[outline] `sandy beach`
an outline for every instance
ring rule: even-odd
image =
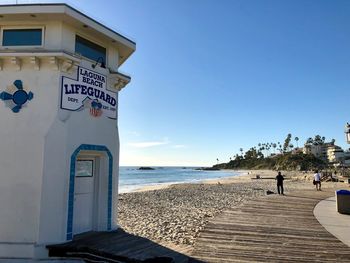
[[[260,170],[256,171],[242,171],[243,175],[217,180],[210,180],[199,183],[153,186],[149,188],[143,188],[131,193],[119,194],[118,210],[119,212],[119,225],[125,230],[130,233],[148,238],[157,242],[173,248],[179,248],[182,252],[191,250],[200,231],[205,226],[209,219],[226,209],[244,204],[244,201],[266,195],[267,190],[273,191],[276,194],[276,183],[274,179],[276,172],[267,170]],[[298,189],[313,189],[312,181],[313,173],[302,173],[301,172],[282,172],[286,179],[284,184],[285,194],[288,199],[288,194]],[[346,184],[338,183],[326,182],[322,184],[323,188],[335,188]],[[258,175],[261,179],[256,179]]]

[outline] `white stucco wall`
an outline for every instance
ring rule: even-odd
[[[81,144],[99,145],[105,146],[109,149],[113,156],[113,180],[117,183],[119,144],[118,133],[116,121],[105,117],[95,118],[90,115],[88,109],[77,112],[69,112],[60,109],[59,113],[56,117],[45,138],[44,161],[44,180],[42,188],[42,208],[40,221],[42,221],[39,239],[41,243],[54,242],[61,242],[66,240],[68,192],[71,155]],[[101,176],[107,179],[108,173],[107,169]],[[76,78],[76,71],[73,75],[63,75]],[[104,206],[107,204],[102,202],[99,206]],[[90,66],[86,62],[83,66]],[[52,189],[58,194],[53,194]],[[101,220],[107,222],[106,218]],[[103,229],[106,230],[106,223]],[[56,227],[52,228],[53,223]],[[61,97],[57,95],[56,99]],[[66,120],[62,121],[65,117]]]
[[[44,154],[45,137],[49,130],[57,114],[57,104],[52,102],[53,99],[52,94],[57,87],[58,83],[58,72],[43,69],[36,72],[29,69],[24,69],[20,71],[2,71],[0,76],[1,90],[6,89],[5,85],[10,85],[16,80],[22,80],[25,88],[26,88],[34,93],[34,99],[30,101],[28,106],[20,111],[20,113],[14,114],[1,100],[0,107],[0,121],[1,125],[0,134],[0,168],[1,166],[0,203],[1,216],[0,219],[0,243],[7,243],[5,244],[17,243],[23,245],[37,242],[37,236],[39,225],[39,220]]]
[[[16,80],[22,80],[25,90],[33,92],[35,96],[19,113],[15,113],[0,99],[0,212],[0,260],[23,259],[25,263],[37,259],[47,259],[46,245],[67,241],[67,228],[71,157],[75,150],[82,144],[103,146],[108,148],[113,157],[112,229],[117,228],[117,206],[119,163],[119,139],[117,121],[103,116],[96,118],[91,116],[88,109],[73,112],[60,109],[62,76],[77,79],[77,66],[81,66],[107,76],[107,86],[111,87],[119,81],[114,73],[113,80],[109,78],[109,73],[118,70],[119,57],[118,42],[102,34],[106,32],[97,32],[81,23],[67,22],[58,14],[51,19],[50,15],[33,17],[29,20],[19,19],[0,20],[0,29],[11,27],[15,28],[40,27],[44,29],[44,41],[42,47],[2,47],[0,38],[0,93]],[[108,158],[105,153],[96,152],[100,163],[99,173],[98,230],[103,231],[107,230],[108,214]],[[76,33],[106,48],[107,52],[107,69],[103,69],[98,66],[94,69],[90,66],[95,63],[74,54]],[[115,95],[118,103],[117,91]]]
[[[0,208],[2,212],[0,219],[0,257],[13,253],[10,248],[14,245],[21,250],[17,257],[29,257],[37,253],[41,255],[45,245],[66,241],[68,199],[69,189],[70,164],[72,153],[82,144],[99,145],[106,146],[113,155],[113,180],[115,192],[112,207],[116,209],[116,202],[118,176],[119,150],[119,139],[116,121],[103,116],[98,118],[91,117],[88,109],[77,112],[70,112],[60,109],[60,83],[62,75],[76,78],[77,69],[70,74],[51,70],[44,67],[37,71],[26,69],[15,71],[10,70],[1,72],[1,83],[10,85],[17,79],[22,80],[26,90],[34,92],[34,99],[18,113],[13,113],[1,100],[0,107],[0,121],[1,125],[0,134],[0,164],[1,170],[0,199]],[[107,230],[107,198],[105,197],[99,205],[101,214],[99,230]],[[101,175],[105,183],[101,192],[107,192],[108,168],[101,168]],[[113,228],[116,227],[115,209],[112,213],[113,217]],[[81,64],[86,67],[91,66],[90,62]],[[107,157],[101,161],[108,166]],[[31,251],[30,247],[34,245],[35,249]],[[102,68],[102,73],[107,73]]]

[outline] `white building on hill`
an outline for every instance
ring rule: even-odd
[[[312,154],[316,157],[330,163],[336,164],[344,161],[346,154],[345,154],[343,149],[340,147],[332,143],[323,143],[325,144],[317,145],[305,145],[303,152],[306,154]]]
[[[331,145],[327,147],[327,156],[328,162],[333,163],[337,163],[343,161],[345,156],[344,152],[342,148],[336,145]]]
[[[306,154],[312,154],[316,157],[320,159],[326,159],[324,148],[322,145],[305,145],[303,149],[303,153]]]
[[[65,242],[72,239],[77,234],[89,231],[109,231],[117,228],[117,204],[119,164],[119,142],[117,121],[118,107],[118,92],[130,81],[130,77],[118,72],[119,68],[135,50],[134,42],[65,4],[0,5],[0,173],[0,261],[8,262],[12,259],[25,262],[48,259],[46,245]]]

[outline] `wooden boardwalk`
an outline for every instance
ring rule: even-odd
[[[112,232],[91,232],[76,237],[73,241],[62,244],[52,245],[47,246],[51,257],[75,258],[82,259],[86,262],[100,262],[129,263],[196,263],[200,261],[165,247],[150,240],[142,237],[132,235],[120,229]]]
[[[235,209],[225,211],[211,220],[198,237],[192,256],[206,262],[306,262],[350,262],[350,248],[341,242],[323,228],[318,222],[313,213],[314,206],[321,200],[334,195],[333,191],[306,191],[292,192],[287,196],[270,195],[246,203],[242,206]]]

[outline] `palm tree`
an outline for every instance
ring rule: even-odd
[[[299,138],[297,137],[295,137],[296,145],[297,143],[297,147],[298,149],[298,144]]]
[[[238,149],[240,150],[242,157],[243,155],[243,148]]]
[[[306,142],[305,144],[310,145],[314,144],[313,143],[313,138],[309,137]]]
[[[216,161],[217,159],[217,165],[219,163],[219,159],[217,157]]]
[[[264,154],[265,147],[263,146],[262,145],[261,149],[263,156]]]
[[[282,152],[282,146],[280,142],[278,142],[278,149],[281,154]]]
[[[266,151],[265,154],[267,157],[267,144],[265,143],[262,144],[263,150],[265,150]]]
[[[294,145],[293,144],[289,144],[289,145],[290,150],[291,152],[294,147]]]

